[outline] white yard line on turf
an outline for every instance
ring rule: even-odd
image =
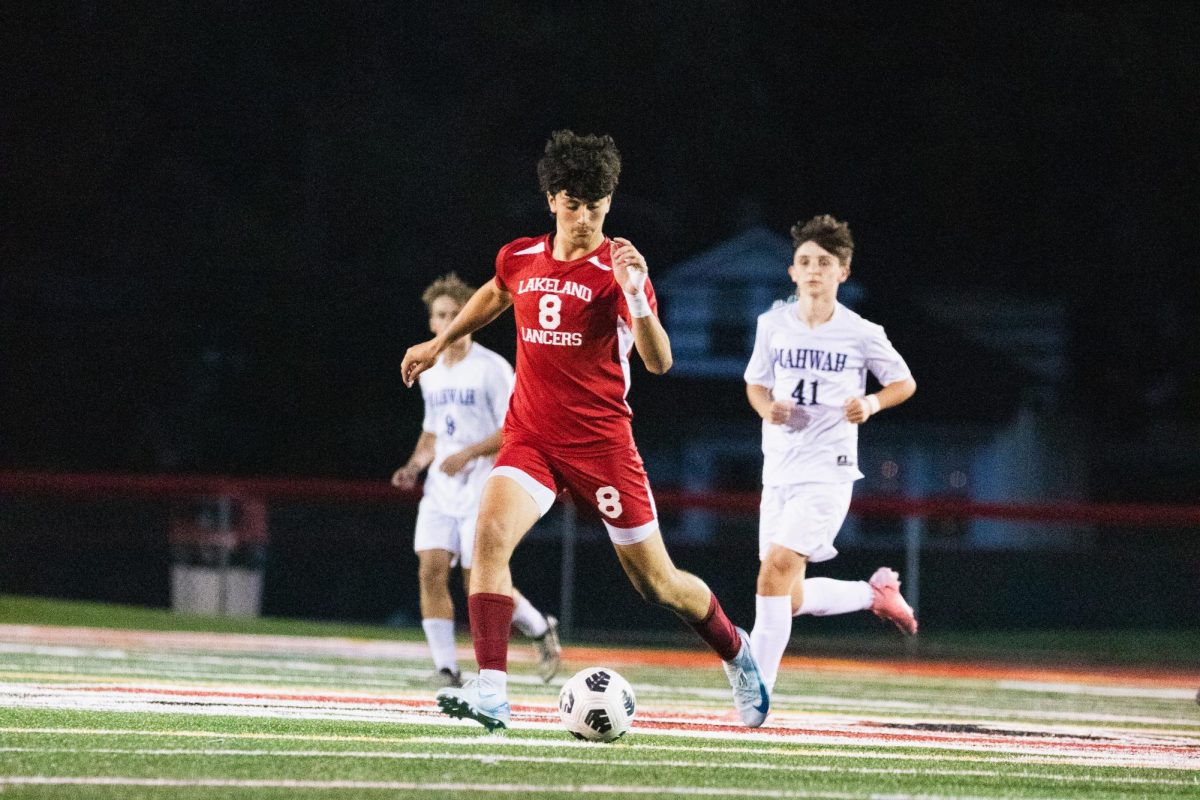
[[[1059,682],[1044,682],[1013,680],[997,681],[997,688],[1004,690],[1045,693],[1108,697],[1119,697],[1172,700],[1192,700],[1197,694],[1191,689],[1124,686],[1109,686],[1087,685]]]
[[[992,796],[955,795],[951,797],[931,794],[816,792],[796,790],[750,789],[731,787],[716,788],[681,786],[636,786],[573,784],[545,785],[525,784],[447,783],[434,784],[396,781],[207,779],[142,778],[128,777],[0,776],[0,785],[85,785],[200,788],[225,788],[342,789],[427,792],[540,794],[553,793],[628,795],[642,796],[653,795],[718,797],[778,798],[785,800],[999,800],[1010,795]],[[1025,800],[1040,800],[1032,797]]]
[[[1020,753],[1046,752],[1079,755],[1103,751],[1118,752],[1170,753],[1172,748],[1192,748],[1198,744],[1195,732],[1039,726],[1017,730],[991,721],[983,730],[928,729],[930,718],[880,721],[861,718],[780,714],[765,727],[751,731],[732,726],[715,715],[675,711],[667,714],[644,712],[634,727],[647,733],[717,739],[734,738],[826,744],[871,743],[886,747],[975,748]],[[369,721],[409,724],[475,726],[469,721],[449,719],[437,713],[427,696],[358,696],[333,691],[308,694],[223,687],[218,689],[0,684],[0,706],[110,711]],[[544,705],[518,705],[514,710],[514,720],[521,729],[559,730],[556,708]]]
[[[233,666],[243,666],[277,670],[283,673],[290,672],[324,674],[342,677],[347,675],[390,676],[407,679],[428,677],[432,671],[427,648],[403,658],[387,659],[396,662],[411,664],[418,663],[423,666],[386,666],[348,663],[344,660],[330,661],[311,661],[285,655],[274,658],[239,655],[206,655],[184,652],[163,652],[152,650],[94,648],[74,646],[9,643],[0,641],[0,653],[24,656],[87,662],[94,661],[96,666],[115,671],[109,664],[122,661],[145,662],[151,664],[180,665],[191,669],[199,665],[208,665],[223,669]],[[510,674],[508,682],[517,684],[544,685],[540,677],[520,674]],[[468,661],[473,655],[472,651],[465,651],[459,654]],[[345,660],[349,656],[336,656]]]
[[[768,756],[862,759],[866,760],[968,763],[992,763],[997,762],[1091,767],[1162,768],[1162,761],[1108,753],[1071,757],[1054,755],[997,753],[986,750],[955,755],[922,753],[892,753],[865,746],[861,749],[829,749],[812,747],[805,743],[795,743],[789,747],[682,745],[653,744],[627,739],[620,747],[635,746],[640,751]],[[43,727],[0,727],[0,734],[114,737],[140,736],[161,739],[182,738],[186,739],[207,738],[235,740],[378,744],[383,745],[445,745],[477,748],[484,744],[490,748],[518,747],[536,749],[593,750],[607,745],[568,739],[538,739],[515,736],[435,736],[401,737],[350,735],[292,734],[256,732],[200,731]],[[1200,771],[1200,760],[1192,760],[1172,767]]]
[[[625,743],[642,751],[775,756],[791,758],[804,757],[857,759],[866,760],[968,763],[1015,763],[1089,767],[1162,768],[1162,760],[1146,760],[1136,756],[1122,756],[1115,754],[1091,754],[1074,757],[1054,755],[1002,753],[987,751],[975,751],[958,755],[919,753],[890,753],[867,745],[860,749],[820,748],[798,743],[793,747],[741,747],[697,745],[691,746],[653,744],[632,740]],[[534,748],[598,748],[606,745],[572,740],[557,740],[496,737],[488,740],[489,747],[520,746]],[[479,747],[480,737],[454,737],[420,736],[405,741],[412,744],[441,744],[454,746]],[[1172,768],[1200,771],[1200,757]]]
[[[356,665],[329,665],[300,662],[302,675],[232,673],[227,668],[217,673],[180,668],[168,670],[125,668],[103,665],[106,674],[91,674],[74,672],[0,671],[0,678],[43,680],[88,680],[113,684],[123,676],[140,677],[145,681],[165,684],[172,680],[215,681],[257,681],[260,689],[264,683],[274,684],[272,688],[296,686],[296,681],[310,680],[317,675],[337,678],[341,669],[354,674]],[[1170,718],[1142,715],[1104,713],[1093,707],[1081,712],[1063,707],[1053,711],[1042,709],[993,708],[988,705],[937,705],[939,715],[979,719],[1044,720],[1052,718],[1066,722],[1150,725],[1176,725],[1200,729],[1200,718]],[[832,709],[845,713],[859,712],[876,715],[885,711],[928,712],[929,704],[925,701],[892,701],[873,698],[853,699],[822,696],[776,694],[772,701],[782,708],[793,706],[805,709],[804,715]],[[646,699],[676,694],[682,698],[677,706],[687,709],[694,708],[697,700],[725,701],[729,690],[703,687],[675,687],[637,682],[634,687],[639,696]],[[428,669],[363,667],[362,672],[380,670],[409,680],[402,682],[376,681],[357,678],[339,681],[337,686],[321,690],[331,692],[361,687],[365,690],[405,689],[427,677]],[[1136,687],[1080,687],[1070,684],[1054,684],[1069,694],[1078,689],[1077,695],[1090,695],[1097,688],[1105,688],[1108,696],[1146,696],[1150,699],[1191,700],[1195,693],[1178,690],[1143,690]],[[540,687],[545,684],[536,676],[516,673],[509,676],[509,684]],[[1026,685],[1013,685],[1013,690],[1053,692],[1057,690]],[[158,655],[160,659],[172,663],[171,658],[186,664],[187,657]],[[209,657],[214,666],[222,664],[224,657]],[[787,717],[788,711],[776,713],[776,719]],[[272,661],[284,669],[288,661]]]
[[[576,756],[531,756],[488,753],[436,753],[316,750],[169,748],[112,748],[0,747],[0,753],[47,753],[89,755],[174,756],[213,758],[221,757],[252,758],[339,759],[476,762],[483,764],[512,763],[566,766],[619,767],[635,769],[663,768],[751,770],[757,772],[774,772],[875,775],[997,778],[1108,785],[1200,786],[1199,779],[1144,778],[1122,775],[1063,775],[1046,772],[1018,772],[1011,769],[968,769],[846,767],[826,764],[783,764],[760,761],[748,762],[649,759],[587,758]]]
[[[329,656],[374,660],[421,660],[428,657],[428,647],[424,642],[385,641],[344,637],[299,636],[264,634],[134,630],[80,627],[0,624],[0,641],[56,645],[130,649],[165,650],[206,654],[215,651]],[[535,656],[518,648],[510,656],[510,660],[533,661]],[[471,648],[459,648],[460,656],[469,657],[472,653]]]

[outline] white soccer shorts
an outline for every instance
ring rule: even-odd
[[[414,551],[441,549],[455,554],[450,566],[461,564],[463,568],[470,569],[473,563],[472,559],[478,512],[478,504],[473,505],[461,513],[448,514],[426,496],[419,503],[413,546]]]
[[[814,563],[830,560],[837,555],[833,542],[847,516],[853,489],[853,481],[840,483],[804,483],[779,486],[764,486],[760,506],[759,553],[761,561],[765,558],[771,544],[776,544],[807,557],[808,561]]]

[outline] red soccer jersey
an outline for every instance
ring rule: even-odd
[[[504,426],[505,434],[546,446],[553,451],[595,452],[627,447],[632,440],[630,420],[632,413],[625,399],[630,383],[629,353],[633,345],[632,320],[623,293],[613,277],[610,256],[611,241],[607,238],[596,251],[570,262],[558,261],[553,257],[550,235],[515,240],[502,248],[496,258],[496,285],[512,295],[518,343],[515,387]],[[657,313],[656,296],[648,278],[643,287],[652,310]]]

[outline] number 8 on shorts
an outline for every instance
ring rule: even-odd
[[[596,497],[598,509],[602,514],[611,519],[615,519],[621,515],[623,511],[618,491],[612,485],[599,488],[596,492]]]

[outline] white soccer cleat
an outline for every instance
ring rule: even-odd
[[[454,718],[468,718],[477,721],[490,732],[509,727],[510,719],[510,704],[496,695],[480,697],[478,680],[469,680],[461,688],[449,687],[441,689],[436,696],[439,709],[444,713]]]
[[[553,616],[547,614],[545,618],[548,626],[546,632],[533,640],[538,657],[537,671],[543,682],[548,683],[559,670],[561,659],[561,646],[558,635],[558,620]]]
[[[898,573],[887,567],[879,567],[868,582],[873,591],[873,599],[870,609],[874,614],[884,620],[892,622],[905,634],[915,635],[919,627],[912,609],[904,599],[899,590],[900,583]]]
[[[733,661],[722,663],[733,690],[734,705],[744,726],[755,728],[760,727],[766,720],[769,710],[769,691],[762,678],[755,660],[751,652],[749,637],[745,630],[737,628],[737,632],[741,641],[741,648]]]

